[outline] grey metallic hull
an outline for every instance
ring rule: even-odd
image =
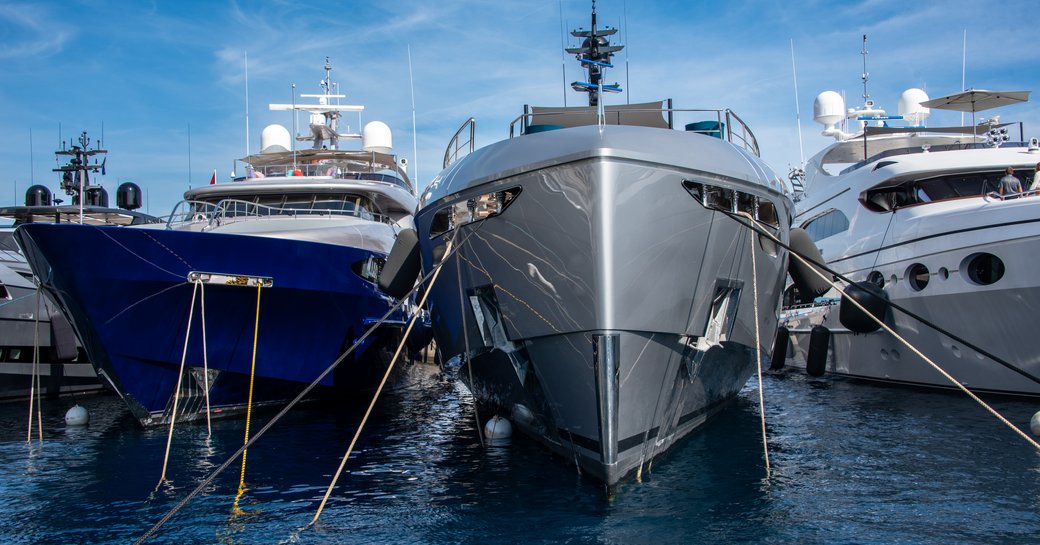
[[[716,139],[666,130],[614,126],[621,136],[608,142],[597,140],[594,127],[564,130],[555,135],[529,135],[493,146],[486,154],[474,153],[474,170],[458,169],[441,174],[456,191],[426,203],[416,216],[425,269],[430,270],[434,250],[453,239],[459,250],[447,258],[430,296],[430,308],[439,349],[445,359],[459,356],[466,365],[459,373],[479,400],[496,406],[522,430],[610,486],[639,469],[704,422],[738,393],[755,368],[756,321],[760,340],[774,338],[777,308],[786,270],[786,253],[765,248],[745,227],[720,212],[705,207],[682,187],[683,180],[705,180],[770,199],[785,218],[777,235],[786,240],[788,202],[752,173],[719,174],[695,164],[724,164],[732,147]],[[430,236],[433,216],[448,203],[515,187],[521,192],[503,213],[438,236]],[[667,153],[671,145],[686,152]]]
[[[0,265],[0,401],[29,398],[35,372],[40,375],[40,394],[50,396],[101,391],[104,387],[80,347],[71,326],[47,295],[38,293],[36,287],[16,270],[29,267],[23,260],[4,260]],[[33,360],[38,357],[40,366],[34,371]]]

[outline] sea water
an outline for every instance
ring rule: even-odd
[[[770,476],[763,451],[757,382],[753,377],[738,399],[711,422],[608,497],[600,485],[528,439],[515,436],[510,444],[482,447],[475,423],[492,415],[479,413],[463,385],[427,366],[415,366],[379,400],[316,525],[308,526],[367,408],[368,398],[332,406],[300,406],[281,419],[248,451],[244,491],[236,502],[242,464],[237,460],[150,536],[146,543],[838,543],[859,544],[1040,543],[1040,454],[963,394],[878,386],[832,378],[811,379],[798,371],[765,376],[763,385]],[[117,397],[111,395],[43,401],[43,441],[26,442],[28,403],[0,404],[0,543],[129,543],[142,537],[243,444],[245,420],[214,420],[211,435],[204,424],[178,426],[173,433],[166,483],[159,483],[169,429],[139,429]],[[992,405],[1025,431],[1040,402],[999,399]],[[62,416],[74,402],[87,407],[92,419],[87,428],[66,428]],[[261,411],[250,424],[253,435],[274,415]]]

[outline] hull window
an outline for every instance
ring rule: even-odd
[[[906,276],[912,289],[916,291],[921,291],[928,285],[930,278],[930,273],[927,267],[922,264],[912,264],[907,271]]]
[[[978,285],[990,285],[995,283],[1001,279],[1005,272],[1005,266],[1000,258],[994,255],[987,253],[980,253],[967,257],[965,265],[961,267],[966,273],[970,281]]]

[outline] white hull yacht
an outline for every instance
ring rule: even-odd
[[[968,127],[924,128],[931,107],[975,111],[1026,100],[1029,92],[968,91],[929,101],[923,90],[911,89],[901,95],[899,116],[889,116],[869,102],[862,108],[846,110],[838,93],[824,92],[815,101],[815,118],[836,141],[807,162],[801,196],[796,197],[795,225],[806,230],[832,274],[840,279],[836,286],[817,278],[788,289],[773,366],[804,365],[811,374],[833,373],[851,377],[930,387],[957,388],[935,365],[972,392],[1040,396],[1040,337],[1036,333],[1036,311],[1040,303],[1040,196],[1029,190],[1040,154],[1035,138],[1026,141],[1022,124],[999,123],[995,118]],[[1001,179],[1012,166],[1025,191],[1002,190]],[[841,120],[859,121],[859,132],[853,135],[836,128]],[[856,283],[852,297],[842,295],[846,281]],[[869,313],[854,306],[850,299],[868,302]],[[785,355],[784,335],[789,334],[791,343]],[[870,314],[877,316],[892,332],[883,328]],[[886,126],[901,119],[904,127]]]

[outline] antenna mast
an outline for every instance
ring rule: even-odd
[[[244,64],[245,86],[245,136],[246,152],[245,157],[250,156],[249,123],[249,90],[248,67],[248,54],[247,50],[244,54]]]
[[[92,165],[90,161],[91,157],[97,155],[105,155],[107,151],[97,147],[90,149],[90,141],[85,130],[79,138],[79,145],[70,143],[70,149],[66,150],[63,142],[62,150],[54,152],[58,155],[70,155],[69,164],[53,169],[54,172],[61,172],[61,188],[69,195],[73,196],[73,203],[79,205],[79,222],[83,224],[84,206],[84,198],[94,193],[101,194],[102,186],[91,186],[88,172],[100,172],[105,175],[105,162],[98,163],[96,159]]]
[[[578,29],[571,32],[572,36],[584,39],[580,48],[565,48],[566,53],[575,54],[577,59],[584,65],[588,73],[588,82],[573,82],[571,85],[574,90],[587,93],[589,98],[589,106],[600,106],[600,95],[604,92],[620,92],[621,89],[617,83],[610,85],[604,85],[602,81],[604,68],[614,68],[610,61],[614,53],[622,50],[625,46],[611,46],[607,37],[616,34],[617,28],[607,27],[601,30],[597,28],[597,18],[595,8],[595,0],[592,1],[591,30]]]
[[[790,42],[791,48],[792,66],[792,70],[794,82],[795,101],[796,111],[796,118],[798,134],[800,157],[800,167],[805,164],[803,142],[800,119],[800,111],[798,91],[797,78],[793,40],[792,38]]]
[[[868,107],[872,106],[867,89],[867,85],[869,78],[869,74],[867,71],[867,57],[868,53],[867,48],[867,35],[863,35],[863,44],[861,53],[863,57],[863,66],[862,79],[864,91],[863,90],[864,105]]]
[[[629,50],[626,50],[625,59],[625,64],[626,86],[625,90],[626,96],[626,104],[630,104],[630,84],[629,61]],[[630,45],[630,42],[628,38],[627,11],[627,1],[623,3],[623,11],[625,31],[625,42]]]
[[[412,169],[414,173],[414,178],[417,184],[419,183],[419,179],[417,155],[417,129],[415,104],[414,85],[412,66],[412,62],[410,50],[410,45],[409,43],[407,48],[408,56],[409,75],[412,109],[413,133],[413,162]]]
[[[566,88],[567,84],[566,79],[566,58],[563,52],[561,52],[561,68],[564,87],[563,91],[564,99],[564,107],[567,107],[567,97]],[[559,8],[561,28],[561,48],[566,51],[565,26],[563,15],[562,0],[559,0]]]

